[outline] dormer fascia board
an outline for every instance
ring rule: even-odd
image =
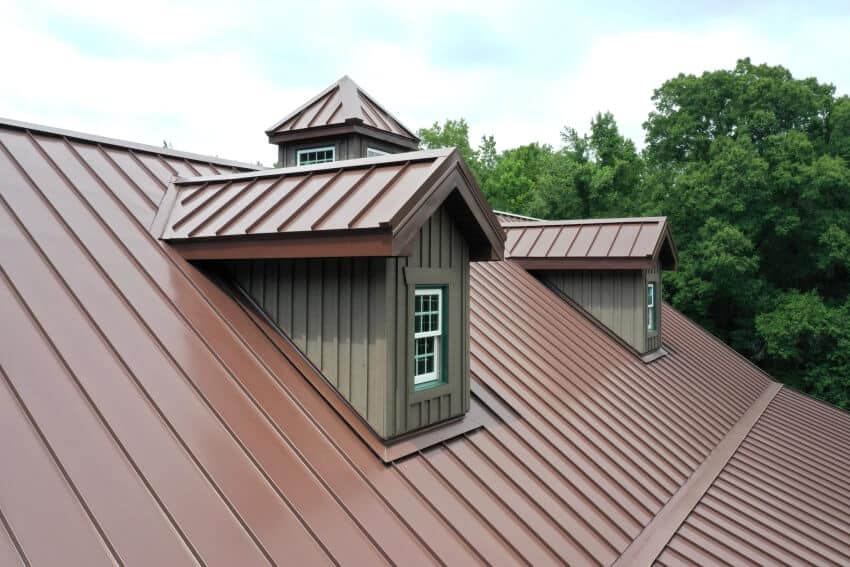
[[[489,244],[490,249],[487,254],[475,253],[471,259],[475,261],[500,260],[504,259],[504,232],[477,184],[473,175],[456,149],[452,148],[450,152],[443,158],[427,181],[423,184],[419,194],[410,200],[411,205],[401,209],[389,223],[395,237],[394,255],[411,255],[409,247],[413,241],[419,228],[450,195],[456,189],[475,219]]]
[[[566,258],[562,259],[544,258],[509,258],[509,260],[527,270],[640,270],[652,268],[656,261],[652,258],[638,258],[631,257],[627,258]]]
[[[663,234],[662,238],[660,238],[653,255],[654,259],[658,260],[664,247],[667,246],[672,258],[672,263],[666,264],[662,264],[662,269],[673,271],[677,271],[679,262],[678,253],[669,225],[665,217],[664,219]]]

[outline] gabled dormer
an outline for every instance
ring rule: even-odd
[[[266,130],[270,143],[278,145],[279,164],[285,167],[307,165],[405,152],[418,149],[419,140],[414,134],[347,76],[345,76]]]
[[[542,281],[577,305],[624,343],[648,360],[658,357],[662,346],[662,324],[661,302],[663,297],[662,270],[677,270],[677,252],[664,216],[626,219],[595,219],[575,221],[525,221],[502,223],[507,235],[505,256],[533,273]]]
[[[473,177],[456,149],[416,152],[249,173],[175,179],[165,195],[153,230],[179,253],[241,289],[285,337],[289,338],[323,375],[336,394],[382,440],[395,440],[463,417],[470,408],[469,359],[469,262],[503,258],[504,234]]]

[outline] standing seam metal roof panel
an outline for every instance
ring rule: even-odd
[[[16,555],[32,563],[136,563],[157,556],[168,564],[379,563],[568,563],[606,565],[613,563],[771,383],[765,375],[668,306],[663,306],[666,357],[646,366],[513,262],[473,264],[471,281],[471,365],[473,396],[491,417],[482,428],[385,466],[298,371],[304,358],[290,342],[274,343],[239,304],[147,230],[155,213],[149,197],[165,190],[165,170],[144,165],[154,154],[124,159],[116,147],[13,127],[0,128],[0,309],[11,330],[0,344],[0,452],[14,455],[0,475],[0,558]],[[808,512],[810,525],[830,524],[823,534],[804,527],[792,552],[850,558],[832,538],[850,531],[841,507],[848,495],[835,485],[845,477],[844,415],[796,394],[779,394],[764,418],[713,488],[730,492],[724,474],[745,478],[737,490],[781,496],[783,505]],[[763,521],[744,526],[738,520],[717,528],[717,512],[707,511],[682,525],[681,534],[709,531],[717,553],[734,553],[734,538],[775,540],[774,527]],[[834,440],[817,448],[807,436],[776,435],[780,429],[798,426],[785,415],[810,417],[812,431]],[[664,556],[696,561],[706,553],[689,544],[677,547],[678,535]],[[780,503],[748,497],[778,518]],[[814,473],[807,487],[795,482],[802,470]],[[715,508],[730,496],[708,492]]]

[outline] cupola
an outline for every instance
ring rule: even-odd
[[[666,219],[662,217],[565,221],[513,220],[502,224],[507,234],[505,257],[518,263],[554,290],[579,307],[588,315],[648,362],[663,354],[661,303],[663,295],[661,271],[678,269],[677,253]]]
[[[278,164],[285,167],[307,165],[405,152],[418,149],[419,138],[346,75],[266,130],[270,143],[278,145]]]

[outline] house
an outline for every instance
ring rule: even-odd
[[[662,271],[676,267],[675,243],[662,218],[550,223],[492,211],[455,150],[415,151],[416,136],[347,77],[268,129],[269,141],[278,145],[282,168],[274,169],[0,119],[0,393],[0,564],[62,565],[465,564],[689,565],[730,564],[847,564],[850,560],[850,415],[779,384],[662,301]]]

